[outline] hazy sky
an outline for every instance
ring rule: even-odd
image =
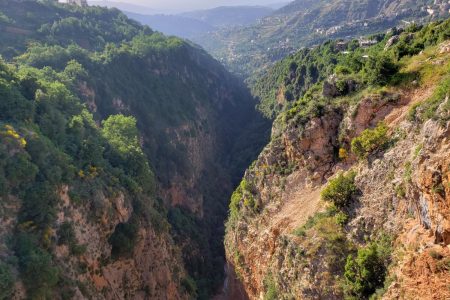
[[[286,2],[286,0],[108,0],[105,2],[119,2],[140,5],[160,10],[162,9],[167,10],[189,10],[207,8],[211,8],[219,6],[244,5],[258,5],[271,4],[279,2]],[[103,1],[101,0],[92,0],[95,1]]]

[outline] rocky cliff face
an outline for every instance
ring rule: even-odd
[[[142,226],[138,231],[136,244],[130,256],[112,260],[111,246],[107,239],[113,234],[114,230],[119,223],[128,223],[134,211],[130,202],[122,193],[113,199],[109,199],[103,195],[97,195],[96,201],[103,202],[104,213],[93,218],[87,207],[78,207],[72,202],[68,194],[68,187],[63,187],[60,193],[62,201],[58,209],[59,213],[57,221],[59,225],[69,222],[74,224],[75,237],[79,244],[85,245],[86,249],[83,255],[75,257],[67,245],[56,246],[55,253],[56,259],[71,280],[83,282],[82,287],[88,290],[90,295],[94,295],[98,299],[130,298],[137,299],[182,299],[188,297],[179,290],[178,283],[185,274],[180,269],[177,273],[173,267],[182,264],[180,254],[174,246],[169,235],[165,233],[157,232],[153,226]],[[78,287],[73,297],[80,299],[85,297]]]
[[[112,248],[108,240],[117,225],[128,222],[132,214],[133,210],[130,200],[121,194],[112,199],[101,195],[96,195],[95,201],[101,201],[104,209],[100,215],[94,215],[89,207],[81,206],[73,201],[68,194],[68,186],[63,186],[59,194],[62,202],[58,206],[58,214],[55,229],[50,231],[47,238],[51,240],[58,240],[57,228],[61,228],[61,224],[74,224],[73,229],[80,253],[76,255],[73,245],[59,244],[52,250],[55,262],[59,267],[66,281],[75,282],[74,289],[64,290],[54,296],[68,295],[73,299],[85,299],[90,296],[99,299],[121,299],[130,297],[134,299],[188,299],[186,292],[180,289],[179,284],[186,275],[182,269],[177,267],[183,264],[179,250],[174,245],[169,235],[155,230],[154,226],[144,226],[139,229],[137,241],[132,253],[127,257],[112,259]],[[5,241],[17,225],[18,215],[18,200],[10,197],[2,207],[9,210],[2,219],[2,230],[1,241]],[[23,282],[18,279],[15,283],[10,299],[23,299],[28,296]],[[0,253],[2,259],[13,255],[2,242],[2,249]]]
[[[448,103],[448,91],[435,100],[440,104],[433,113],[433,119],[413,120],[410,115],[418,107],[423,107],[436,92],[448,71],[444,71],[431,82],[403,87],[392,87],[381,93],[365,92],[356,94],[357,104],[330,105],[318,114],[314,111],[305,117],[293,110],[281,114],[277,119],[272,130],[272,140],[245,174],[243,182],[233,196],[225,241],[227,256],[250,299],[341,299],[349,295],[348,260],[362,247],[380,240],[380,236],[389,236],[392,241],[392,255],[386,263],[387,273],[384,289],[378,289],[376,296],[385,299],[412,299],[421,294],[421,299],[448,299],[449,247],[448,241],[450,192],[449,184],[450,129]],[[321,199],[321,192],[333,178],[347,170],[352,170],[357,191],[344,209],[336,213],[329,203]],[[361,161],[349,151],[352,140],[368,128],[375,128],[381,122],[387,126],[389,140],[388,147],[371,154]],[[413,59],[420,65],[439,61],[448,67],[449,51],[440,51],[445,43]]]

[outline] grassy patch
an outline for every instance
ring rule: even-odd
[[[264,278],[264,282],[263,282],[265,290],[264,300],[275,300],[279,299],[279,292],[275,281],[272,274],[270,273]]]

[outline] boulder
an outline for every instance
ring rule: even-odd
[[[385,46],[384,51],[386,51],[395,44],[399,41],[399,36],[397,35],[395,35],[391,37],[387,42]]]

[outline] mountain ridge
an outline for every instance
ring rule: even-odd
[[[274,11],[273,9],[262,6],[223,6],[210,9],[192,11],[176,14],[142,14],[124,11],[129,17],[151,27],[168,35],[173,35],[189,39],[193,39],[200,35],[219,30],[220,28],[240,26],[248,25],[253,23]]]

